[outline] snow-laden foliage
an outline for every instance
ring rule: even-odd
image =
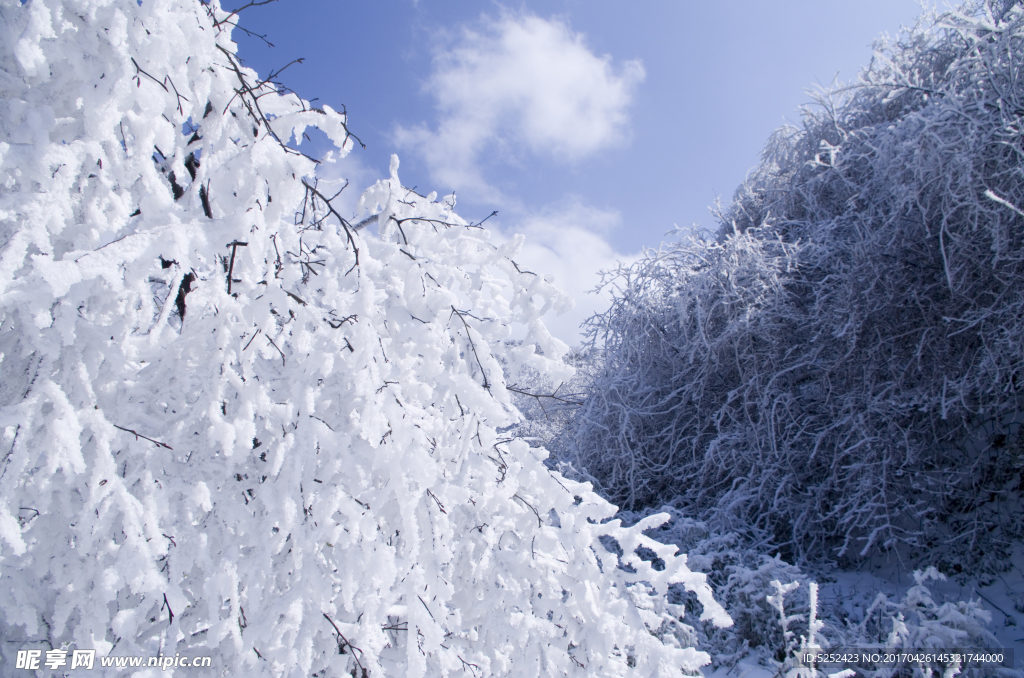
[[[212,670],[178,669],[198,675],[508,675],[667,676],[693,672],[709,658],[664,630],[683,612],[664,603],[668,586],[679,582],[698,596],[706,619],[729,624],[701,575],[687,569],[685,556],[642,535],[665,515],[628,528],[611,519],[616,507],[543,465],[546,451],[496,433],[518,420],[500,366],[566,378],[561,346],[538,319],[568,300],[539,276],[520,272],[512,259],[521,241],[495,247],[487,231],[456,216],[453,203],[402,188],[394,159],[390,176],[363,194],[364,220],[347,222],[331,202],[342,187],[317,181],[314,162],[294,149],[308,126],[320,128],[343,153],[353,145],[344,114],[318,109],[241,65],[229,32],[238,16],[195,0],[1,0],[0,5],[0,405],[0,665],[12,667],[18,649],[93,649],[103,655],[212,656]],[[512,323],[530,328],[526,343],[508,342]],[[636,553],[653,549],[666,565],[656,571]],[[603,549],[601,537],[622,545],[622,558]]]
[[[946,579],[932,566],[912,573],[913,584],[904,589],[892,590],[893,576],[874,578],[867,572],[843,573],[830,566],[801,568],[765,554],[763,535],[748,533],[716,533],[705,522],[694,520],[669,505],[658,510],[622,511],[617,515],[626,525],[638,522],[655,513],[668,513],[671,519],[645,533],[657,542],[675,544],[687,553],[689,566],[707,573],[716,598],[729,613],[735,624],[721,629],[709,623],[696,623],[685,629],[688,638],[710,654],[713,663],[705,672],[741,675],[752,666],[767,668],[772,675],[800,678],[822,678],[835,675],[842,665],[810,665],[800,657],[812,643],[831,652],[877,650],[926,651],[960,648],[999,648],[992,614],[973,592],[968,599],[947,599],[930,584]],[[881,662],[857,664],[858,674],[870,678],[891,678],[908,675],[906,669]],[[1020,678],[1024,673],[1018,668],[966,666],[957,674],[965,677],[1000,676]],[[670,588],[669,604],[683,604],[688,610],[699,601],[678,586]],[[640,551],[640,555],[659,567],[655,553]],[[932,676],[924,669],[912,675]]]
[[[1022,532],[1020,521],[984,518],[984,505],[1019,487],[1021,460],[1009,454],[1019,430],[1024,370],[1024,13],[1021,2],[978,2],[923,23],[894,43],[882,43],[857,85],[824,93],[804,115],[802,128],[783,128],[773,136],[760,166],[739,190],[715,238],[686,237],[613,277],[617,293],[610,310],[590,320],[591,338],[604,349],[603,371],[578,416],[569,460],[612,501],[628,507],[658,506],[667,501],[726,530],[748,524],[767,532],[796,558],[856,557],[899,544],[935,549],[955,529],[958,544],[980,556]],[[969,513],[962,526],[947,522]]]
[[[936,603],[927,582],[945,579],[933,566],[925,570],[912,572],[915,584],[908,589],[901,600],[893,601],[880,592],[866,610],[860,623],[853,623],[839,629],[826,629],[825,623],[818,618],[819,607],[818,584],[809,581],[805,612],[793,612],[788,604],[787,595],[801,588],[799,580],[784,584],[777,580],[770,582],[776,593],[767,597],[769,604],[774,608],[785,639],[784,659],[780,662],[779,676],[784,670],[786,678],[833,678],[845,670],[849,678],[860,675],[876,678],[892,678],[905,675],[924,678],[941,675],[969,678],[988,676],[1021,676],[1021,671],[1002,666],[953,661],[946,664],[926,660],[895,662],[860,661],[826,667],[806,660],[807,652],[826,650],[840,655],[850,649],[873,650],[880,654],[905,653],[911,654],[938,653],[961,648],[997,647],[997,639],[987,628],[992,616],[978,601]]]

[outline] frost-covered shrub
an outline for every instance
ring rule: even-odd
[[[667,505],[658,511],[671,519],[645,533],[660,543],[673,543],[686,553],[688,566],[706,573],[716,599],[729,613],[735,624],[723,629],[697,619],[701,606],[693,595],[676,587],[670,589],[667,610],[679,612],[679,624],[673,627],[710,652],[713,670],[742,673],[742,666],[758,665],[792,678],[820,678],[834,675],[840,669],[810,666],[801,659],[801,652],[813,645],[834,651],[884,649],[908,651],[999,647],[999,643],[991,631],[992,615],[976,600],[940,601],[928,585],[945,577],[932,566],[913,573],[914,585],[886,596],[870,584],[859,592],[843,580],[847,578],[830,566],[817,566],[806,570],[765,554],[764,536],[753,533],[716,533],[704,522],[694,520],[673,507]],[[900,678],[912,672],[906,667],[897,671],[893,666],[860,664],[857,675],[873,678]],[[1020,670],[988,666],[971,668],[956,675],[971,676],[1024,676]],[[625,524],[634,524],[655,511],[648,509],[638,512],[619,512]],[[660,564],[652,552],[644,555],[656,569]],[[912,675],[931,676],[923,670]]]
[[[817,635],[824,623],[815,620],[817,607],[817,586],[809,583],[811,617],[798,644],[791,642],[785,666],[792,669],[787,675],[796,678],[815,678],[825,674],[800,660],[800,653],[812,644],[810,640],[814,636],[817,647],[839,649],[843,648],[900,652],[961,650],[999,647],[998,641],[989,629],[991,614],[976,600],[937,603],[928,587],[928,582],[945,579],[934,567],[914,572],[915,585],[909,588],[900,600],[894,602],[880,592],[865,611],[862,620],[830,629],[829,639]],[[1021,671],[1006,667],[990,666],[953,665],[945,668],[935,664],[921,663],[903,666],[879,665],[861,662],[855,665],[859,674],[875,678],[891,678],[911,674],[925,678],[940,675],[972,677],[993,676],[1021,676]],[[775,600],[780,610],[780,620],[786,617],[783,601],[784,589],[799,584],[786,585],[772,582],[779,592]]]
[[[716,238],[689,237],[662,249],[613,277],[618,291],[609,310],[590,320],[590,338],[606,350],[594,388],[576,419],[565,458],[614,502],[631,509],[671,502],[725,532],[748,523],[768,534],[797,559],[855,558],[896,545],[934,549],[961,527],[950,522],[968,512],[992,542],[1020,535],[1019,521],[994,522],[977,511],[1020,487],[1021,474],[996,472],[1018,434],[1024,384],[1024,152],[1021,145],[1024,84],[1024,6],[1019,2],[974,2],[919,26],[895,43],[882,43],[857,85],[824,93],[804,115],[802,128],[785,128],[773,135],[760,166],[737,192]]]
[[[214,1],[0,0],[0,440],[0,666],[14,666],[17,650],[95,649],[99,655],[211,656],[213,668],[171,671],[199,675],[534,675],[667,676],[693,672],[709,658],[688,645],[660,640],[658,611],[669,586],[680,582],[699,597],[704,617],[729,624],[701,575],[691,572],[675,550],[642,536],[660,517],[627,529],[611,519],[616,507],[543,465],[546,452],[497,433],[518,419],[501,368],[525,366],[563,380],[571,373],[557,358],[564,350],[538,319],[566,298],[541,278],[520,273],[512,259],[521,241],[501,246],[453,212],[453,202],[403,188],[394,159],[390,176],[363,194],[364,221],[348,221],[331,203],[341,186],[316,179],[315,163],[288,144],[315,125],[344,153],[352,144],[344,115],[310,105],[240,65],[229,33],[235,18]],[[655,550],[666,566],[656,571],[635,554]],[[512,324],[529,328],[522,345],[508,344]],[[601,548],[602,536],[624,545],[622,559]]]
[[[865,612],[861,621],[847,631],[865,642],[878,644],[892,648],[930,648],[997,647],[998,643],[988,628],[991,621],[991,613],[985,609],[978,600],[937,603],[928,587],[928,582],[946,579],[933,567],[912,573],[916,584],[909,588],[901,601],[891,601],[880,593]]]
[[[632,525],[655,513],[668,515],[671,519],[645,533],[659,543],[673,544],[686,554],[689,567],[706,574],[718,603],[727,610],[734,623],[726,629],[698,621],[702,608],[698,598],[681,587],[671,587],[668,602],[672,609],[680,613],[680,624],[699,646],[708,650],[714,668],[735,666],[738,661],[755,654],[764,662],[785,657],[785,640],[778,622],[779,613],[767,600],[773,580],[806,583],[810,579],[801,569],[764,553],[764,545],[753,545],[758,535],[733,533],[721,534],[711,531],[706,523],[691,519],[674,507],[666,506],[657,511],[650,509],[638,512],[622,511],[617,515],[626,525]],[[800,614],[807,615],[808,600],[805,589],[798,589],[786,602]],[[652,551],[640,554],[656,568],[663,566]]]

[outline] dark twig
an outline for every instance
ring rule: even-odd
[[[230,67],[234,72],[240,84],[239,88],[235,90],[235,96],[239,98],[257,127],[264,127],[269,135],[288,153],[305,157],[318,165],[318,160],[306,154],[291,148],[274,132],[269,120],[258,105],[261,94],[257,93],[258,86],[252,86],[246,80],[233,54],[221,46],[215,46],[227,57]],[[234,100],[233,96],[225,108],[225,113]]]
[[[532,510],[537,518],[538,522],[538,527],[543,527],[543,522],[536,508],[524,499],[518,494],[514,494],[512,498],[517,499],[520,501]]]
[[[523,274],[527,274],[536,276],[537,274],[534,272],[528,270],[524,270],[520,269],[518,264],[513,260],[511,260],[518,273]]]
[[[347,187],[349,183],[347,179],[346,178],[345,183],[342,187],[335,195],[330,198],[330,200],[333,200],[337,198]]]
[[[483,377],[483,386],[487,391],[491,388],[485,371],[479,357],[474,343],[471,336],[470,329],[463,316],[463,312],[458,311],[454,306],[451,306],[452,314],[458,316],[462,322],[467,332],[467,337],[469,341],[475,357]]]
[[[480,666],[472,662],[468,662],[459,655],[457,655],[464,668],[469,667],[475,677],[477,670],[480,670]]]
[[[137,71],[135,77],[138,81],[138,86],[141,86],[141,79],[138,74],[144,75],[162,87],[166,92],[170,92],[166,83],[169,82],[177,98],[177,106],[179,113],[183,115],[183,108],[181,105],[181,100],[189,101],[187,98],[179,93],[174,85],[169,75],[165,77],[164,81],[157,80],[156,78],[141,68],[132,56],[131,60]]]
[[[508,467],[498,446],[499,443],[492,445],[498,457],[487,457],[496,464],[501,475],[501,476],[495,480],[499,483],[503,482],[506,476]],[[501,441],[505,443],[509,441]]]
[[[319,417],[317,417],[313,415],[309,415],[309,417],[317,420],[324,424],[327,428],[333,432],[335,431],[326,421]]]
[[[168,611],[169,619],[168,621],[169,625],[173,622],[174,615],[166,595],[164,592],[163,597],[163,604],[161,607],[161,611],[165,605]]]
[[[243,352],[247,349],[254,339],[260,334],[262,330],[261,329],[257,329],[257,330],[247,343],[243,349]]]
[[[375,394],[379,394],[390,385],[394,385],[400,383],[397,381],[392,381],[384,380],[384,384],[376,390]]]
[[[271,345],[278,351],[282,358],[282,363],[284,367],[286,364],[285,354],[268,335],[267,338]]]
[[[275,47],[275,45],[268,40],[267,41],[266,35],[257,34],[247,29],[236,22],[231,22],[224,20],[219,23],[222,24],[226,24],[231,26],[236,29],[240,30],[251,37],[261,39],[268,47]]]
[[[18,519],[19,525],[23,527],[33,522],[38,517],[41,515],[37,508],[29,507],[19,507],[19,514]],[[23,518],[20,514],[21,511],[30,511],[34,514]],[[104,479],[98,484],[102,485],[108,482]],[[3,474],[0,474],[1,478]]]
[[[475,224],[471,224],[467,227],[474,228],[480,228],[482,224],[491,218],[497,215],[499,211],[495,210],[486,217],[480,221]]]
[[[255,89],[259,89],[268,84],[276,85],[278,93],[285,91],[294,93],[290,89],[285,87],[280,83],[275,80],[281,73],[293,64],[304,64],[304,58],[297,58],[271,73],[265,79],[257,81]],[[258,96],[263,96],[263,93]],[[303,109],[305,109],[303,103]]]
[[[232,247],[231,256],[227,278],[227,291],[229,295],[231,294],[232,284],[234,282],[241,282],[241,280],[233,280],[233,269],[236,252],[238,246],[247,246],[249,243],[234,241],[227,245],[227,247]]]
[[[300,236],[299,248],[299,252],[295,253],[288,251],[285,252],[298,259],[303,272],[301,283],[306,284],[310,278],[310,274],[315,275],[319,275],[313,266],[318,265],[326,267],[325,259],[312,260],[311,256],[322,246],[315,246],[312,250],[308,250]]]
[[[169,93],[167,86],[162,82],[151,75],[140,67],[134,58],[132,56],[131,60],[136,69],[137,72],[135,76],[138,81],[139,85],[137,86],[141,86],[141,78],[138,77],[140,73],[144,75],[152,80],[162,87],[165,91]]]
[[[342,633],[333,620],[325,613],[323,613],[324,619],[325,617],[334,629],[338,637],[338,642],[339,654],[346,654],[346,648],[352,651],[352,656],[360,670],[363,678],[368,677],[368,672],[361,662],[356,653],[362,654],[362,650],[352,645]]]
[[[535,398],[539,400],[542,398],[549,398],[566,404],[579,406],[583,403],[580,401],[570,400],[564,397],[558,396],[557,393],[561,385],[551,394],[537,394],[522,390],[512,386],[507,386],[506,389],[511,392]]]
[[[116,428],[123,431],[130,433],[136,436],[136,439],[142,438],[159,446],[170,450],[174,450],[171,446],[159,441],[138,433],[136,431],[111,424]]]
[[[444,507],[444,506],[440,501],[436,495],[429,489],[426,490],[428,496],[434,500],[437,505],[439,509],[443,514],[448,514]]]
[[[408,221],[415,222],[425,222],[435,225],[435,232],[437,224],[448,228],[461,226],[467,228],[483,228],[478,224],[462,224],[436,219],[421,217],[406,217],[400,219],[392,216],[388,219],[395,222],[398,226],[404,238],[406,237],[402,228],[402,224]],[[497,210],[490,215],[479,223],[481,223],[497,213]],[[370,219],[360,222],[360,226],[368,221]],[[406,239],[406,244],[409,242]]]
[[[431,611],[422,597],[418,595],[419,596],[417,596],[421,603],[424,607],[433,621],[437,622],[433,615]]]
[[[174,91],[176,98],[177,107],[179,114],[184,115],[183,108],[181,104],[181,100],[190,101],[184,96],[179,93],[174,85],[172,80],[169,75],[165,76],[165,80],[170,83],[171,87]]]
[[[331,319],[323,318],[330,325],[332,329],[338,329],[346,323],[350,322],[354,323],[358,321],[358,316],[353,314],[340,319],[333,318]],[[333,310],[330,315],[333,315]]]
[[[975,594],[976,593],[997,610],[1004,615],[1007,621],[1006,624],[1016,626],[1016,619],[1008,614],[985,595],[976,589],[974,589]]]
[[[138,233],[129,233],[108,243],[82,255],[74,260],[76,263],[86,256],[103,249],[129,237],[139,235]]]
[[[309,191],[315,196],[320,198],[326,204],[328,211],[337,218],[345,232],[347,239],[353,250],[355,258],[354,269],[359,263],[359,251],[350,228],[351,224],[338,213],[331,204],[331,200],[327,198],[313,186],[312,186],[303,179],[302,182],[305,187]],[[345,273],[351,272],[352,269]]]
[[[221,20],[214,20],[215,27],[218,27],[222,24],[227,23],[230,18],[238,15],[238,13],[251,7],[267,5],[277,0],[253,0],[247,4],[236,9],[230,12]]]

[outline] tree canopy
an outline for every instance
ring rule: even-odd
[[[196,0],[1,0],[0,5],[0,426],[0,657],[13,667],[18,649],[95,649],[100,655],[213,656],[213,667],[187,675],[519,675],[676,675],[693,672],[709,658],[687,644],[680,611],[664,602],[667,586],[679,582],[700,597],[703,618],[730,624],[701,575],[689,571],[683,555],[642,535],[666,515],[624,528],[607,500],[544,466],[545,451],[497,432],[518,419],[500,366],[568,375],[558,358],[566,348],[546,332],[539,316],[570,301],[539,276],[521,271],[513,259],[522,240],[495,246],[485,228],[457,216],[453,199],[403,188],[394,158],[390,176],[363,193],[360,216],[340,214],[334,205],[343,185],[318,178],[317,162],[300,151],[305,129],[316,126],[344,154],[356,143],[344,112],[315,108],[271,77],[262,80],[242,64],[230,35],[239,14]],[[530,329],[526,343],[508,342],[513,322]],[[661,570],[636,555],[641,547],[657,552]],[[602,537],[617,541],[622,557],[603,547]]]

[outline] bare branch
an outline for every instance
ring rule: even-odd
[[[227,23],[229,19],[236,16],[241,12],[252,7],[262,6],[278,1],[276,0],[253,0],[248,3],[236,9],[231,11],[223,18],[219,20],[214,20],[214,25],[218,27],[222,24]]]
[[[173,450],[173,448],[165,443],[159,441],[148,437],[144,435],[140,434],[133,430],[121,427],[117,425],[112,425],[118,429],[130,433],[136,436],[136,439],[142,438],[143,439],[153,443],[160,447],[167,448],[165,449]]]
[[[347,639],[332,619],[325,613],[323,613],[324,618],[328,620],[337,635],[339,652],[344,654],[351,650],[353,659],[356,663],[361,672],[361,678],[368,678],[368,672],[360,660],[359,656],[363,654],[362,650],[352,645]]]
[[[517,493],[513,495],[513,498],[518,500],[531,509],[534,513],[538,521],[538,527],[543,527],[543,522],[536,508]]]
[[[246,242],[241,242],[236,240],[226,245],[226,247],[231,247],[231,255],[229,267],[227,274],[227,293],[231,296],[232,286],[232,282],[240,282],[242,281],[233,279],[233,269],[237,247],[241,246],[244,247],[249,244]]]
[[[562,384],[559,385],[552,394],[537,394],[522,390],[512,386],[505,386],[508,391],[526,396],[532,397],[539,400],[543,398],[552,399],[569,405],[578,406],[583,404],[582,401],[573,400],[557,395],[558,390]]]
[[[330,199],[328,199],[313,186],[312,186],[303,179],[302,182],[306,189],[315,196],[320,198],[325,204],[329,212],[335,216],[338,220],[345,232],[348,244],[352,247],[355,258],[354,269],[359,263],[359,251],[351,230],[351,226],[348,221],[337,212],[332,205]]]
[[[452,315],[459,317],[463,324],[475,358],[480,369],[483,380],[483,386],[486,390],[490,390],[490,384],[483,366],[476,349],[475,343],[473,341],[470,329],[463,316],[463,314],[468,312],[460,312],[451,305]]]

